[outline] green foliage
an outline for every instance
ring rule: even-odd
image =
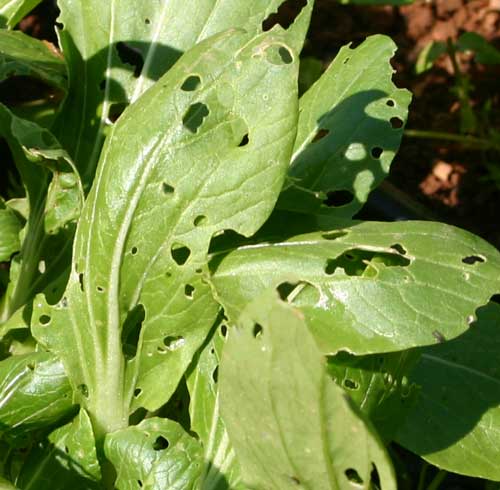
[[[390,61],[396,46],[387,36],[372,36],[356,48],[345,46],[322,76],[316,66],[299,98],[300,55],[314,3],[310,0],[289,27],[262,28],[283,1],[204,0],[197,2],[59,0],[61,59],[36,42],[4,29],[0,36],[6,47],[4,76],[28,74],[67,91],[48,129],[0,105],[0,132],[7,142],[24,190],[0,202],[0,260],[9,263],[1,302],[0,471],[7,489],[191,489],[196,490],[397,488],[387,447],[394,439],[436,465],[459,472],[500,480],[493,464],[463,463],[473,439],[493,437],[500,425],[493,406],[499,392],[492,368],[498,333],[487,331],[495,341],[479,352],[475,346],[482,342],[480,325],[499,318],[496,305],[477,312],[499,289],[500,253],[486,242],[460,229],[434,223],[367,223],[351,220],[388,171],[402,136],[411,94],[394,86]],[[425,414],[440,395],[427,373],[434,362],[452,370],[443,382],[463,406],[454,376],[468,374],[467,383],[488,383],[472,412],[452,425],[437,411],[434,422],[449,425],[439,436]],[[486,458],[495,461],[496,445],[485,445]]]

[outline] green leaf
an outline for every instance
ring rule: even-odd
[[[15,26],[24,17],[39,4],[43,0],[0,0],[0,27],[4,27],[7,26],[11,28]]]
[[[74,490],[103,490],[98,482],[101,477],[100,468],[97,458],[92,427],[88,416],[85,411],[81,410],[78,416],[70,423],[54,431],[45,442],[40,443],[32,450],[15,483],[20,488],[24,490],[66,490],[70,488]]]
[[[209,341],[193,360],[193,367],[187,379],[190,397],[189,411],[191,422],[191,429],[196,432],[203,446],[203,458],[204,462],[198,486],[200,490],[215,490],[228,487],[235,488],[240,482],[240,469],[228,436],[223,419],[220,415],[220,400],[218,384],[218,373],[220,360],[228,327],[222,323],[214,332]]]
[[[447,47],[446,43],[438,41],[430,41],[419,54],[416,63],[415,68],[416,74],[421,74],[430,69],[438,58],[447,52]]]
[[[132,16],[129,1],[123,0],[103,2],[99,0],[60,0],[58,4],[61,10],[59,21],[65,26],[59,33],[61,47],[68,64],[70,91],[55,127],[55,133],[76,162],[86,189],[90,187],[104,138],[125,106],[135,101],[157,80],[172,67],[182,54],[204,39],[228,29],[241,28],[254,33],[260,30],[262,22],[275,11],[284,0],[255,0],[251,2],[239,0],[199,0],[195,2],[146,0],[135,2]],[[308,0],[308,4],[292,27],[287,40],[290,46],[297,48],[303,44],[314,0]]]
[[[65,295],[57,305],[49,306],[40,296],[35,306],[34,329],[36,338],[62,359],[73,387],[81,392],[80,401],[88,408],[97,430],[107,432],[125,427],[131,410],[142,407],[155,411],[167,401],[211,329],[219,309],[201,273],[207,261],[207,251],[212,236],[228,228],[247,236],[253,234],[269,216],[281,188],[292,149],[297,117],[297,58],[279,34],[252,35],[234,29],[207,40],[185,54],[172,69],[123,114],[107,140],[94,184],[79,222],[74,251],[73,268]],[[135,338],[136,352],[122,350],[122,340],[128,343]]]
[[[382,489],[395,489],[396,485],[391,463],[375,432],[357,411],[347,395],[327,376],[324,359],[306,326],[300,312],[268,295],[260,298],[243,315],[240,326],[230,330],[221,363],[220,382],[222,416],[243,471],[243,481],[252,488],[281,489],[297,488],[321,490],[326,489],[371,489],[370,478],[374,465],[378,473]]]
[[[73,407],[71,399],[72,391],[66,376],[61,362],[48,353],[38,352],[32,354],[13,356],[0,362],[0,431],[3,435],[16,436],[23,434],[37,428],[45,427],[56,422],[69,413]]]
[[[265,288],[278,288],[281,295],[297,306],[304,314],[308,325],[323,353],[334,354],[343,349],[358,355],[396,351],[421,345],[429,345],[455,337],[466,331],[473,320],[475,309],[486,303],[499,287],[500,254],[496,249],[476,236],[444,224],[421,222],[391,223],[359,222],[335,231],[300,235],[284,241],[247,245],[227,254],[216,255],[212,261],[212,281],[218,298],[232,320]]]
[[[67,276],[66,272],[71,250],[74,223],[79,217],[83,199],[83,192],[77,172],[70,158],[50,132],[34,123],[16,117],[4,106],[0,104],[0,135],[4,137],[8,143],[25,188],[29,204],[28,220],[23,235],[21,251],[12,262],[9,288],[6,294],[5,304],[0,314],[0,322],[5,321],[18,309],[27,303],[37,293],[49,287],[47,294],[51,300],[58,297],[60,285],[65,283]]]
[[[0,477],[0,490],[20,490],[15,486],[13,485],[9,482],[3,478]]]
[[[200,474],[202,451],[198,442],[176,423],[166,419],[152,418],[144,421],[136,426],[132,426],[107,436],[105,446],[106,457],[114,464],[117,472],[116,489],[121,490],[136,490],[141,488],[147,490],[194,490]]]
[[[371,421],[384,441],[391,441],[400,427],[404,422],[409,411],[414,404],[418,395],[418,387],[407,379],[420,355],[417,350],[408,350],[401,352],[364,356],[354,356],[344,352],[328,359],[328,372],[337,384],[345,389],[364,415]]]
[[[40,41],[19,31],[10,31],[1,29],[0,32],[0,82],[11,76],[27,76],[35,78],[60,89],[65,90],[67,83],[66,66],[64,61],[55,48],[47,42]]]
[[[421,386],[419,399],[397,437],[398,442],[436,466],[456,473],[500,481],[498,434],[500,430],[500,372],[498,358],[500,347],[500,304],[490,303],[478,311],[477,321],[459,338],[441,345],[423,349],[421,359],[410,379]]]
[[[487,64],[500,64],[500,51],[498,50],[483,37],[477,33],[473,32],[466,32],[461,35],[457,41],[457,49],[461,51],[471,51],[475,54],[475,58],[478,63]]]
[[[298,132],[289,174],[290,181],[278,203],[278,208],[308,214],[326,214],[341,218],[351,218],[366,201],[370,192],[385,178],[400,143],[411,97],[407,90],[399,89],[394,85],[391,78],[394,71],[390,63],[396,49],[394,42],[386,36],[371,36],[354,50],[347,46],[342,48],[325,73],[301,98]]]
[[[16,213],[6,206],[4,201],[0,197],[0,262],[4,262],[9,261],[12,255],[20,250],[20,242],[19,235],[22,225],[22,224]]]

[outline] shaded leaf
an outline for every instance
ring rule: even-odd
[[[500,348],[500,304],[490,303],[478,311],[477,320],[466,333],[454,340],[441,345],[422,349],[421,360],[409,379],[421,386],[419,398],[397,438],[398,442],[438,467],[457,473],[500,481],[500,469],[498,463],[500,456],[498,441],[500,429],[500,370],[498,359]]]
[[[295,488],[312,489],[371,489],[370,479],[374,465],[377,469],[382,489],[396,489],[395,480],[390,461],[375,432],[357,411],[347,395],[327,375],[323,358],[298,311],[268,295],[260,298],[244,313],[239,327],[230,330],[221,363],[220,382],[222,414],[232,443],[242,467],[244,482],[252,488],[281,489]]]
[[[22,224],[20,220],[16,215],[15,212],[5,205],[4,201],[0,197],[0,262],[9,261],[12,255],[20,250],[20,242],[19,235]]]

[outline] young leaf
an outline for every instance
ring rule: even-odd
[[[136,426],[132,426],[107,436],[105,446],[105,452],[108,459],[114,464],[117,474],[116,486],[117,490],[136,490],[140,488],[147,490],[160,490],[164,489],[179,490],[193,490],[197,489],[196,483],[200,475],[202,456],[202,451],[198,442],[176,423],[167,419],[151,418]]]
[[[456,228],[442,224],[423,222],[387,223],[365,222],[329,232],[300,235],[285,241],[244,246],[226,255],[216,255],[211,264],[213,285],[226,312],[233,320],[265,288],[273,287],[303,312],[307,323],[323,352],[330,355],[344,349],[356,355],[397,351],[421,345],[429,345],[456,337],[468,329],[477,308],[485,304],[499,288],[500,253],[493,247],[477,237]]]
[[[243,471],[243,481],[252,488],[262,488],[279,490],[292,488],[317,489],[371,489],[371,473],[376,468],[382,489],[396,489],[395,479],[390,461],[375,432],[356,409],[345,392],[327,377],[324,359],[304,322],[300,312],[283,303],[278,303],[272,294],[258,299],[243,316],[239,327],[230,330],[220,366],[220,389],[222,415]]]
[[[456,473],[500,481],[500,448],[498,444],[498,435],[500,431],[500,373],[498,359],[500,348],[500,304],[490,303],[478,311],[477,320],[466,333],[454,340],[441,345],[423,349],[421,360],[410,377],[411,381],[421,386],[419,398],[397,437],[398,442],[436,466]]]
[[[30,453],[19,475],[14,483],[23,490],[66,490],[70,488],[74,490],[103,490],[98,482],[101,476],[100,468],[97,458],[91,423],[89,418],[85,411],[81,410],[78,416],[70,423],[56,430],[49,435],[48,440],[38,444]]]
[[[5,262],[9,261],[12,255],[20,250],[20,243],[19,234],[22,226],[19,218],[17,217],[15,212],[5,205],[5,202],[0,197],[0,262]]]
[[[339,218],[350,218],[362,207],[371,191],[386,177],[391,163],[399,146],[411,96],[407,90],[396,88],[391,78],[394,71],[389,61],[397,50],[394,42],[386,36],[371,36],[357,48],[343,47],[323,76],[301,97],[298,131],[292,162],[289,171],[290,184],[283,193],[278,203],[278,208],[310,214],[329,214]]]
[[[198,435],[203,447],[203,467],[199,483],[199,490],[219,490],[225,484],[234,489],[241,479],[239,466],[233,449],[230,443],[223,419],[220,414],[220,402],[218,376],[219,365],[227,331],[227,326],[223,324],[215,330],[210,340],[203,349],[193,360],[193,368],[189,374],[187,380],[190,396],[190,403],[189,410],[191,422],[191,427]]]
[[[24,17],[39,4],[43,0],[0,0],[0,27],[8,27],[12,28],[21,21],[23,17]]]
[[[211,329],[219,309],[200,273],[207,262],[207,250],[213,235],[229,228],[249,237],[259,228],[271,212],[283,182],[295,135],[297,112],[297,58],[281,37],[273,33],[254,36],[234,29],[207,40],[185,54],[174,67],[123,114],[107,140],[94,184],[79,222],[75,245],[73,267],[66,293],[58,305],[50,306],[40,297],[36,303],[34,332],[38,340],[61,358],[74,388],[80,391],[80,400],[88,409],[100,435],[126,426],[130,410],[140,407],[156,410],[168,400],[179,380]],[[136,353],[124,352],[122,344],[128,338],[136,338]],[[196,76],[200,81],[195,90],[187,89]],[[136,318],[129,329],[128,316]]]
[[[250,33],[260,32],[262,22],[280,6],[285,0],[255,0],[250,3],[246,0],[198,0],[194,2],[175,0],[160,2],[156,0],[144,0],[134,3],[134,13],[130,16],[130,2],[123,0],[112,1],[88,0],[84,2],[72,0],[59,0],[61,12],[59,20],[64,26],[59,35],[63,52],[68,64],[70,89],[54,131],[76,162],[86,189],[90,187],[105,134],[128,104],[135,101],[157,80],[172,67],[182,54],[204,39],[228,29],[241,28]],[[308,5],[302,12],[286,39],[290,46],[297,47],[302,45],[312,8],[313,0],[308,0]]]
[[[27,76],[36,78],[48,84],[65,91],[67,83],[66,66],[62,57],[58,54],[57,50],[48,43],[38,40],[19,31],[0,30],[0,82],[11,76]]]
[[[7,434],[11,438],[28,432],[34,429],[48,426],[58,421],[64,416],[70,413],[73,407],[72,402],[72,391],[61,362],[48,353],[36,352],[31,354],[12,356],[0,362],[0,431],[3,435]]]

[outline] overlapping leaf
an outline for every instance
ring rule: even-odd
[[[169,72],[122,116],[107,141],[93,188],[80,219],[75,246],[73,268],[67,290],[62,300],[52,308],[40,298],[36,306],[34,331],[38,339],[61,357],[80,401],[89,409],[97,428],[108,432],[126,425],[130,408],[145,407],[153,411],[167,401],[195,353],[209,333],[219,309],[200,273],[207,260],[206,255],[211,237],[227,227],[247,236],[255,232],[269,215],[282,185],[294,141],[297,113],[297,59],[283,38],[276,34],[252,35],[234,30],[206,41],[187,53]],[[135,338],[136,352],[122,352],[122,339]]]
[[[70,92],[56,125],[55,132],[78,164],[85,187],[90,186],[105,133],[127,104],[136,100],[144,91],[169,70],[182,53],[210,36],[227,29],[240,27],[254,33],[260,31],[262,22],[285,0],[257,0],[250,3],[239,0],[200,0],[187,2],[183,0],[145,0],[131,4],[126,0],[62,0],[58,2],[61,10],[60,22],[65,26],[60,32],[61,45],[69,68]],[[298,48],[303,43],[312,9],[313,0],[308,0],[308,4],[291,30],[289,40],[292,47]]]
[[[408,91],[397,88],[391,80],[394,71],[389,61],[396,51],[395,43],[386,36],[371,36],[357,48],[343,47],[320,79],[301,97],[298,133],[292,162],[289,172],[290,183],[278,202],[278,208],[310,214],[328,214],[340,218],[351,218],[366,201],[369,193],[386,177],[391,163],[399,146],[411,96]]]
[[[346,350],[358,354],[382,353],[435,343],[455,337],[468,329],[474,318],[476,308],[486,303],[498,289],[499,252],[487,243],[468,233],[444,224],[420,222],[396,223],[358,223],[330,232],[305,234],[284,241],[243,246],[232,253],[215,255],[212,262],[213,282],[219,299],[233,320],[263,288],[275,287],[303,312],[309,327],[323,352],[330,353]]]
[[[202,466],[202,450],[198,442],[176,423],[166,419],[152,418],[144,421],[140,424],[117,432],[108,436],[106,440],[105,450],[107,458],[114,464],[117,472],[116,489],[121,490],[136,490],[140,488],[151,490],[169,489],[174,490],[196,490]]]
[[[5,205],[5,203],[0,197],[0,262],[10,261],[11,255],[20,250],[20,243],[19,234],[22,226],[21,221],[14,211]]]
[[[382,489],[396,489],[395,480],[389,458],[375,433],[358,412],[344,391],[328,378],[323,357],[308,330],[299,311],[276,301],[275,295],[259,298],[244,315],[240,326],[230,330],[221,361],[220,382],[222,415],[243,472],[243,481],[252,488],[275,490],[298,488],[321,490],[352,489],[371,489],[371,473],[375,466]]]
[[[411,376],[411,380],[421,386],[419,398],[397,438],[399,443],[423,457],[434,465],[456,473],[500,481],[500,449],[498,444],[500,429],[500,369],[498,359],[500,348],[500,306],[494,302],[479,310],[477,320],[465,334],[450,342],[422,350],[422,359]]]
[[[14,27],[26,15],[39,4],[43,0],[0,0],[0,27]]]

